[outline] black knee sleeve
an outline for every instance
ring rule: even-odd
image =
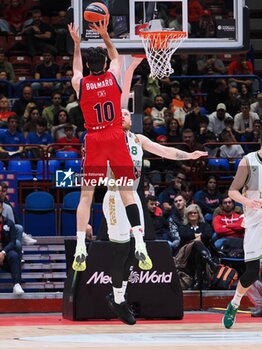
[[[122,283],[124,279],[125,266],[130,252],[130,242],[122,243],[110,242],[112,251],[111,272],[112,281],[113,287],[117,288],[121,288],[122,287]]]
[[[246,288],[250,287],[258,278],[259,280],[260,266],[260,259],[252,261],[246,263],[246,269],[242,276],[240,278],[240,282],[243,287]]]
[[[126,212],[129,222],[130,223],[131,227],[140,226],[141,224],[139,212],[137,204],[133,204],[126,206]]]

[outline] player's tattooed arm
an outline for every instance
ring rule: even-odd
[[[184,160],[191,159],[190,157],[190,153],[186,152],[176,149],[176,160]]]
[[[190,153],[176,149],[178,148],[168,147],[164,146],[152,141],[143,135],[137,135],[142,145],[143,150],[145,150],[151,153],[167,159],[176,160],[192,160],[197,159],[201,157],[205,157],[209,154],[207,152],[199,151],[197,151]]]
[[[204,156],[208,156],[208,154],[207,152],[199,151],[195,151],[191,153],[183,151],[176,149],[175,148],[176,152],[176,160],[188,160],[197,159]]]

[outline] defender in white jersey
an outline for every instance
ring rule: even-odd
[[[108,295],[108,300],[110,308],[118,317],[123,322],[131,325],[136,323],[133,316],[121,310],[126,304],[125,296],[130,270],[134,255],[134,246],[131,241],[132,231],[126,216],[125,209],[122,203],[119,192],[117,188],[109,188],[104,197],[103,204],[103,211],[107,222],[109,239],[112,245],[113,257],[111,264],[111,273],[113,288],[113,295]],[[163,146],[152,141],[143,135],[136,135],[130,131],[131,123],[130,113],[125,109],[123,112],[123,126],[126,131],[126,136],[131,156],[133,160],[136,171],[138,175],[141,173],[142,163],[143,149],[162,157],[173,160],[197,159],[202,156],[207,156],[207,152],[197,151],[189,153],[170,147]],[[136,191],[139,183],[140,177],[134,181],[134,197],[139,209],[141,224],[144,232],[144,220],[143,211],[140,199]],[[147,266],[143,261],[139,261],[139,267],[145,270],[150,269],[153,265]]]
[[[128,307],[125,298],[125,293],[130,270],[136,250],[131,236],[131,228],[128,222],[126,213],[117,188],[109,188],[104,198],[103,205],[103,209],[107,223],[112,252],[111,271],[113,290],[113,294],[108,296],[108,305],[121,321],[127,324],[132,325],[136,323],[134,316]],[[138,195],[136,191],[138,186],[142,165],[143,150],[146,150],[161,157],[176,160],[197,159],[202,156],[207,156],[207,152],[195,151],[197,152],[189,153],[170,147],[166,147],[153,142],[143,135],[136,135],[130,132],[131,124],[131,118],[128,110],[122,109],[122,116],[123,120],[122,124],[126,134],[126,138],[130,152],[138,178],[135,182],[133,187],[134,195],[139,211],[141,225],[144,232],[144,218],[141,203]],[[141,61],[141,59],[134,58],[133,61],[127,69],[125,73],[122,97],[122,106],[126,108],[128,103],[128,99],[131,82],[134,70]],[[146,259],[139,259],[139,268],[147,270],[152,268],[152,263],[149,257]]]
[[[245,232],[244,243],[245,261],[250,261],[258,259],[262,257],[262,209],[261,207],[255,210],[251,207],[247,206],[244,210],[244,220]],[[259,152],[252,152],[245,156],[245,160],[247,164],[248,176],[242,193],[244,196],[252,201],[262,201],[262,160],[259,155]]]
[[[245,228],[244,247],[246,267],[244,274],[240,277],[235,294],[232,300],[228,305],[223,321],[225,328],[231,328],[234,324],[237,312],[242,298],[254,282],[259,279],[260,265],[260,260],[262,257],[262,125],[260,125],[260,138],[261,147],[259,151],[250,153],[241,160],[235,177],[229,189],[229,196],[234,200],[242,204],[244,208],[244,224]],[[243,189],[241,194],[241,189]]]
[[[138,178],[134,182],[134,196],[139,207],[141,222],[144,230],[144,225],[143,212],[141,202],[137,193],[137,189],[139,184],[142,165],[143,149],[153,154],[172,160],[188,160],[197,159],[203,156],[207,156],[207,152],[197,151],[190,153],[182,151],[178,149],[161,145],[152,141],[143,135],[135,134],[130,131],[131,125],[131,118],[129,110],[122,109],[123,119],[123,127],[126,132],[126,139]],[[105,195],[103,202],[103,210],[108,226],[108,232],[110,241],[121,242],[126,242],[130,240],[131,228],[127,221],[127,217],[124,213],[124,208],[121,201],[119,192],[116,187],[110,187]],[[139,265],[141,269],[146,269],[140,260]]]
[[[107,221],[109,240],[113,242],[130,242],[130,233],[131,227],[128,220],[125,209],[123,205],[121,205],[122,201],[117,187],[109,187],[104,197],[103,202],[103,212]],[[142,165],[143,150],[140,142],[138,136],[128,130],[126,132],[126,138],[131,157],[134,163],[135,172],[138,176],[134,183],[133,190],[134,188],[134,197],[136,202],[138,206],[142,230],[144,231],[144,219],[142,206],[137,190],[139,184]],[[140,268],[144,269],[148,268],[140,260],[139,264]],[[112,173],[109,167],[108,177],[112,179]],[[122,114],[129,113],[125,109]]]

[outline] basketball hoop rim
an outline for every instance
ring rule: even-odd
[[[152,38],[156,36],[161,36],[159,37],[164,38],[168,36],[172,38],[173,39],[180,38],[178,39],[184,38],[184,40],[187,36],[187,33],[183,31],[150,31],[140,30],[139,32],[139,36],[145,38]]]

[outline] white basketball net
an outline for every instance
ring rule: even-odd
[[[169,77],[173,72],[170,61],[173,54],[178,48],[185,39],[187,35],[183,32],[166,31],[162,32],[155,32],[141,31],[140,34],[146,54],[149,65],[151,71],[150,75],[153,79],[157,78],[161,79],[165,77]]]

